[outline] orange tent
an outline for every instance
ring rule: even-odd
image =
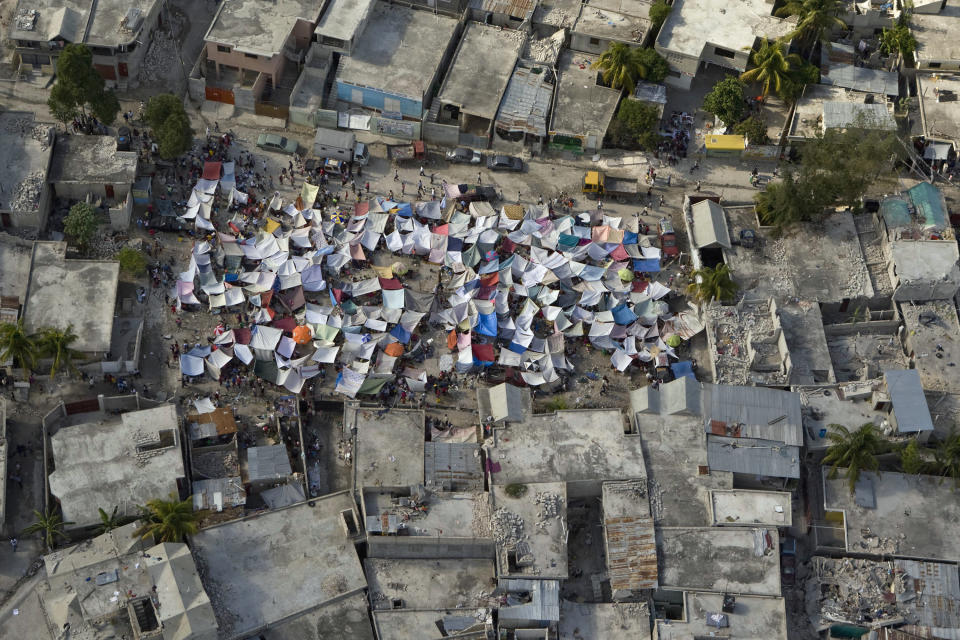
[[[308,344],[312,339],[312,332],[309,326],[300,325],[293,330],[293,339],[298,344]]]
[[[387,345],[384,349],[385,354],[389,356],[396,357],[402,356],[404,352],[404,348],[402,344],[398,342],[394,342]]]
[[[456,330],[450,330],[452,331],[448,334],[447,343],[448,348],[452,350],[456,348],[458,340]]]

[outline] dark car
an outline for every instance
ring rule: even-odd
[[[467,148],[457,148],[446,153],[448,161],[455,163],[477,164],[481,163],[483,158],[482,154],[474,150]]]
[[[679,247],[674,229],[669,220],[661,219],[658,224],[658,236],[661,250],[664,256],[669,257],[675,256],[679,254]]]
[[[126,125],[118,128],[117,137],[117,151],[131,151],[131,131]]]
[[[487,157],[487,167],[489,170],[498,171],[498,170],[519,172],[523,171],[523,161],[519,158],[511,156],[501,155],[492,155]]]

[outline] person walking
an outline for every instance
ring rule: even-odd
[[[699,192],[701,191],[701,182],[699,179],[696,184],[696,191]]]
[[[399,173],[397,169],[395,169],[394,181],[399,181]]]
[[[421,176],[425,176],[425,170],[423,166],[422,165],[420,166],[419,175]]]
[[[482,184],[482,177],[481,172],[478,171],[477,183],[478,185]]]

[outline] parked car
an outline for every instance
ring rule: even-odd
[[[664,256],[669,257],[675,256],[679,254],[679,249],[675,232],[671,222],[664,218],[659,221],[658,228],[658,237],[661,250]]]
[[[259,136],[257,142],[257,146],[263,149],[292,155],[298,151],[298,144],[295,140],[291,140],[285,137],[274,134],[265,134]]]
[[[474,150],[467,148],[458,148],[447,152],[446,156],[449,161],[455,163],[459,163],[478,164],[482,162],[483,158],[482,154]]]
[[[796,582],[796,554],[797,546],[795,538],[785,537],[781,539],[781,584],[784,586],[794,586]]]
[[[511,156],[499,155],[492,155],[487,157],[487,169],[495,171],[499,170],[520,172],[523,171],[523,161],[519,158]]]
[[[131,151],[131,131],[127,126],[122,126],[118,128],[117,137],[117,151]]]

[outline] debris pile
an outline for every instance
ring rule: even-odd
[[[713,334],[715,353],[716,383],[737,385],[754,384],[787,384],[787,376],[782,366],[786,354],[779,353],[778,337],[781,330],[779,319],[775,321],[771,313],[771,304],[769,300],[751,301],[744,299],[734,307],[711,305],[704,308]]]
[[[44,184],[44,176],[43,172],[38,170],[29,174],[19,183],[15,186],[12,199],[12,203],[10,208],[14,211],[33,211],[38,209]]]
[[[548,525],[550,520],[560,517],[560,512],[562,504],[562,499],[559,495],[548,492],[538,492],[535,497],[536,504],[539,505],[537,526],[538,530],[544,530]]]
[[[178,37],[182,30],[184,21],[183,17],[176,12],[171,11],[165,29],[156,29],[151,37],[150,44],[142,62],[138,79],[141,84],[148,85],[168,80],[171,74],[177,74],[182,72],[181,66],[182,61],[178,60]]]
[[[40,142],[41,147],[41,151],[46,151],[49,147],[51,138],[50,133],[50,127],[36,123],[32,117],[25,117],[21,118],[4,118],[4,133],[12,135],[17,133],[21,138],[28,137]]]
[[[525,538],[524,531],[524,521],[520,516],[504,508],[499,508],[492,515],[491,521],[493,537],[497,544],[507,547],[511,547],[516,545]]]

